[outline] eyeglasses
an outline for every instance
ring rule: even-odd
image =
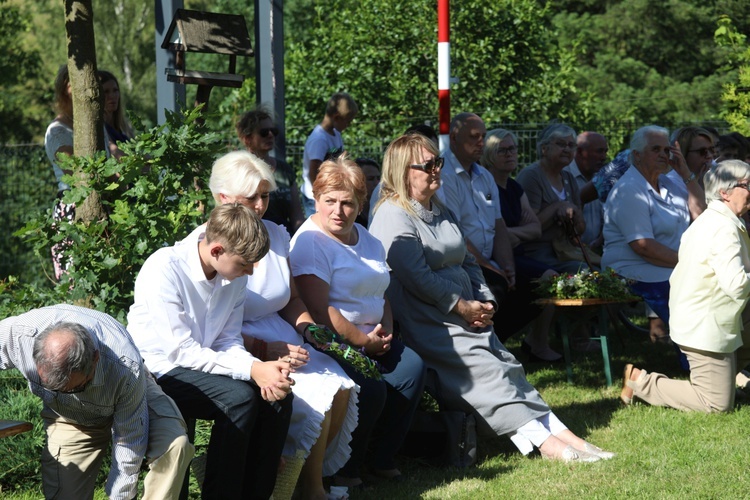
[[[435,157],[422,164],[410,164],[409,168],[421,170],[429,174],[432,174],[436,172],[441,170],[444,164],[444,157]]]
[[[750,185],[747,184],[749,183],[739,183],[732,187],[737,187],[742,188],[750,192]]]
[[[510,147],[502,148],[497,148],[496,150],[496,154],[500,156],[505,156],[515,154],[518,150],[519,149],[515,146],[508,146]]]
[[[704,147],[702,148],[690,150],[686,151],[689,153],[698,153],[700,157],[705,157],[710,154],[713,158],[714,155],[715,157],[716,151],[715,147]]]
[[[571,150],[573,150],[577,149],[577,144],[574,142],[555,141],[553,144],[557,146],[557,147],[561,149],[565,149],[567,148]]]
[[[264,138],[268,137],[269,133],[271,133],[275,136],[279,136],[279,129],[276,127],[272,127],[268,128],[261,128],[258,132],[260,136]]]

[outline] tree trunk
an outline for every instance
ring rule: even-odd
[[[74,156],[92,156],[99,150],[104,150],[103,112],[97,73],[96,54],[94,34],[92,0],[64,0],[65,19],[68,53],[68,66],[73,104],[74,125]],[[102,220],[105,216],[98,192],[92,192],[90,196],[76,208],[76,219],[88,222]],[[81,171],[74,172],[78,185],[88,185],[89,175]]]

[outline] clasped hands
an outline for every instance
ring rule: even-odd
[[[492,318],[495,311],[494,305],[490,302],[481,302],[477,300],[467,300],[460,298],[458,302],[454,307],[454,311],[458,314],[472,327],[484,328],[493,324]]]
[[[257,361],[253,363],[251,371],[251,378],[258,386],[264,399],[270,402],[284,399],[290,393],[295,382],[291,375],[296,369],[305,365],[309,360],[309,353],[303,347],[279,341],[267,343],[267,359],[276,361]]]

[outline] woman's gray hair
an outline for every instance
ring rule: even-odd
[[[750,179],[750,165],[740,160],[726,160],[721,162],[715,167],[709,170],[704,177],[704,185],[706,201],[708,203],[715,200],[722,201],[721,191],[728,191],[737,186],[738,181],[742,179]]]
[[[209,182],[209,188],[217,203],[220,204],[219,195],[249,197],[255,194],[261,182],[265,180],[270,186],[270,191],[274,191],[277,187],[272,170],[267,163],[248,151],[241,150],[228,153],[216,160],[213,166]]]
[[[573,141],[577,141],[577,133],[573,128],[565,124],[559,123],[553,123],[545,128],[538,134],[537,138],[536,151],[539,159],[542,159],[542,148],[549,144],[557,138],[571,136],[573,137]]]
[[[488,169],[493,168],[499,146],[506,137],[511,137],[515,146],[518,146],[518,140],[516,135],[511,131],[500,128],[488,131],[484,140],[484,149],[479,164]]]
[[[80,324],[68,322],[59,322],[48,327],[35,338],[33,349],[33,358],[38,371],[44,374],[43,386],[52,391],[62,390],[69,382],[71,374],[76,373],[90,374],[93,368],[96,349],[95,344],[88,330]],[[67,344],[68,349],[61,351],[48,345],[49,337],[64,332],[70,340]]]
[[[631,156],[633,151],[643,152],[648,143],[648,135],[662,135],[669,139],[669,132],[666,128],[655,125],[648,125],[638,129],[632,136],[629,147],[631,151]]]

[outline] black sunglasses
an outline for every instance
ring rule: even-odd
[[[424,163],[420,164],[410,164],[409,168],[421,170],[429,174],[433,174],[433,173],[442,169],[445,161],[443,157],[435,157]]]
[[[265,138],[270,134],[268,133],[273,133],[274,137],[279,135],[279,129],[276,127],[271,127],[269,128],[261,128],[258,132],[261,137]]]

